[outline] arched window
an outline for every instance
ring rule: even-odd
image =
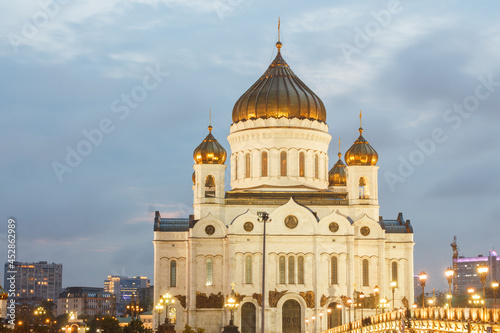
[[[252,258],[250,255],[245,257],[245,283],[247,284],[251,284],[252,282]]]
[[[338,262],[337,257],[332,257],[331,260],[331,284],[338,284]]]
[[[365,177],[361,177],[359,180],[359,197],[360,199],[369,198],[369,192],[368,183]]]
[[[236,153],[235,157],[234,162],[235,160],[235,174],[234,176],[236,181],[238,178],[238,157]]]
[[[208,286],[212,286],[213,284],[213,259],[211,258],[207,258],[206,261],[206,285]]]
[[[299,155],[299,177],[304,177],[305,175],[305,154],[302,152],[300,152]]]
[[[248,152],[246,155],[245,153],[245,176],[246,178],[250,178],[251,174],[251,170],[250,155]]]
[[[177,267],[175,259],[170,262],[170,287],[176,287],[176,271]]]
[[[268,175],[268,156],[267,152],[263,151],[261,155],[261,164],[262,174],[261,172],[262,177],[267,177]]]
[[[287,153],[284,151],[282,151],[280,155],[280,166],[281,170],[280,175],[283,176],[287,176]]]
[[[279,283],[281,284],[285,284],[286,282],[286,263],[285,258],[286,257],[282,256],[280,257],[279,258]]]
[[[171,307],[169,310],[169,316],[168,318],[170,319],[170,323],[175,324],[176,324],[177,320],[176,321],[177,317],[177,312],[175,307]]]
[[[398,277],[398,267],[397,262],[392,262],[392,281],[396,281],[397,283]]]
[[[367,259],[364,259],[362,262],[362,268],[363,286],[369,286],[369,263]]]
[[[215,181],[213,176],[209,175],[206,177],[205,186],[205,197],[211,197],[211,198],[215,197]]]
[[[319,177],[319,165],[318,156],[317,154],[315,155],[314,166],[315,178],[318,179]]]
[[[294,284],[295,282],[295,258],[291,256],[288,259],[288,283],[290,284]]]
[[[299,256],[298,259],[298,284],[304,284],[304,258],[303,256]]]

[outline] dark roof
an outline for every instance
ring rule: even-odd
[[[396,220],[385,220],[380,217],[379,223],[386,233],[413,233],[413,229],[410,220],[404,220],[403,215],[400,211]]]
[[[190,224],[190,218],[161,218],[159,211],[156,211],[155,214],[154,227],[154,231],[180,232],[184,232],[189,230]]]
[[[112,293],[104,291],[104,288],[86,287],[66,287],[61,294],[60,292],[59,298],[85,297],[100,298],[111,298],[115,296]]]

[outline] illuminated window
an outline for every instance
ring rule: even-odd
[[[300,256],[298,258],[298,283],[300,284],[304,284],[304,257]]]
[[[251,284],[252,282],[252,258],[251,256],[247,256],[245,259],[245,283],[247,284]]]
[[[286,282],[286,263],[284,255],[279,258],[279,283],[281,284],[285,284]]]
[[[337,257],[332,257],[331,260],[331,284],[338,284],[338,262]]]
[[[213,284],[213,259],[211,258],[207,258],[206,263],[206,285],[208,286],[212,286]]]
[[[396,281],[397,283],[398,277],[398,267],[397,262],[392,262],[392,281]]]
[[[295,282],[295,258],[293,257],[289,257],[288,260],[288,283],[290,284],[294,284]]]
[[[177,261],[173,260],[170,263],[170,286],[172,287],[176,287],[176,262]]]
[[[305,154],[302,152],[300,152],[299,155],[299,177],[304,177],[305,175]]]
[[[369,198],[369,190],[367,181],[365,177],[361,177],[359,180],[359,197],[360,199]]]
[[[205,186],[205,197],[215,197],[215,181],[213,176],[209,175],[206,177]]]
[[[363,286],[369,286],[369,263],[367,259],[364,259],[362,262],[363,283]]]
[[[245,156],[245,176],[246,178],[250,178],[251,174],[251,170],[250,155],[248,152]]]
[[[284,151],[282,151],[280,155],[280,166],[281,170],[280,175],[283,176],[287,176],[287,153]]]
[[[314,166],[315,174],[315,178],[318,179],[319,177],[319,166],[318,155],[315,155],[315,159],[314,161],[315,165]]]
[[[262,171],[261,176],[263,177],[267,177],[268,175],[268,156],[267,152],[263,151],[261,155],[261,173]]]
[[[176,319],[177,312],[175,307],[171,307],[169,310],[169,317],[170,321],[172,324],[176,324],[177,320],[176,322],[177,317]]]

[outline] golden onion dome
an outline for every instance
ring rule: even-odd
[[[360,126],[359,131],[360,135],[358,138],[345,154],[345,160],[348,166],[355,165],[359,165],[372,166],[377,164],[378,159],[378,155],[374,148],[366,141],[362,135],[363,130]]]
[[[329,186],[346,186],[347,181],[346,176],[346,172],[345,170],[346,166],[341,159],[342,155],[339,151],[338,156],[339,160],[338,160],[329,172]]]
[[[4,290],[0,284],[0,299],[6,299],[8,298],[8,294],[5,289]]]
[[[200,145],[194,150],[193,154],[193,158],[196,164],[224,164],[226,157],[226,152],[224,148],[220,145],[211,133],[212,127],[211,125],[207,128],[209,129],[209,133]]]
[[[307,119],[317,120],[321,122],[326,122],[326,111],[323,103],[320,98],[295,75],[283,58],[280,51],[282,43],[278,41],[276,45],[278,49],[277,55],[266,71],[238,100],[234,106],[232,115],[233,123],[253,119],[261,118],[265,119],[270,118],[282,118],[280,117]]]

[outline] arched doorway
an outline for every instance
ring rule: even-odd
[[[256,307],[253,303],[247,302],[246,301],[241,308],[241,333],[256,333]]]
[[[283,304],[282,311],[282,333],[301,333],[301,322],[302,324],[301,315],[301,310],[300,305],[297,301],[293,300],[288,300]]]
[[[333,328],[342,325],[342,309],[336,306],[340,304],[335,302],[334,303],[330,303],[328,306],[328,329]]]

